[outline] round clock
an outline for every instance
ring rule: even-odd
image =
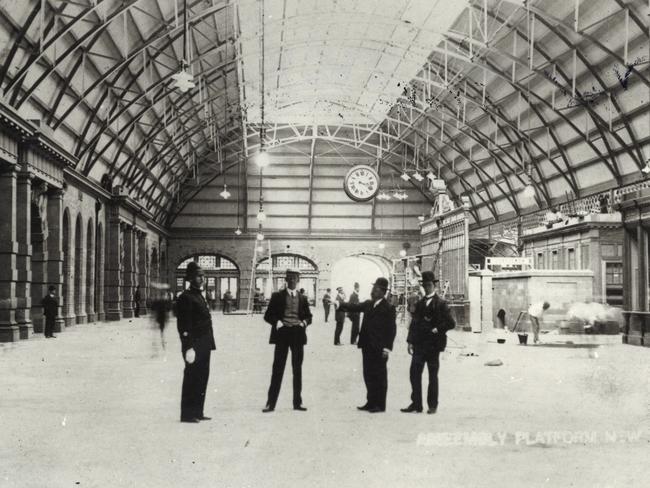
[[[343,186],[348,197],[355,201],[360,202],[368,201],[375,197],[379,190],[379,175],[371,166],[365,165],[357,165],[349,170],[345,177]]]

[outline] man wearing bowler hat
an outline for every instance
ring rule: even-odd
[[[181,422],[195,423],[211,419],[204,415],[204,409],[205,397],[209,375],[211,351],[216,349],[210,312],[206,301],[202,294],[202,289],[204,282],[204,273],[201,267],[195,262],[190,262],[187,266],[185,278],[191,285],[178,297],[176,305],[177,326],[180,337],[185,366],[183,379],[181,409]]]
[[[358,340],[358,346],[362,351],[363,376],[367,391],[367,400],[365,405],[356,408],[373,413],[384,412],[386,408],[387,382],[387,363],[393,344],[396,333],[396,309],[384,298],[389,287],[387,278],[380,277],[374,282],[371,294],[371,299],[358,304],[344,303],[339,307],[344,311],[364,314]]]
[[[429,379],[427,394],[428,414],[436,413],[438,405],[438,385],[439,353],[445,349],[447,340],[446,332],[455,327],[455,322],[451,315],[447,304],[436,292],[437,280],[432,272],[426,270],[422,275],[422,284],[425,291],[425,296],[417,302],[410,325],[407,339],[408,345],[408,351],[412,356],[410,371],[410,380],[412,389],[411,404],[407,407],[400,410],[405,413],[422,412],[423,408],[422,393],[422,375],[426,363],[428,369]]]
[[[293,408],[297,411],[304,411],[308,410],[302,405],[301,391],[302,387],[302,365],[304,353],[304,346],[307,342],[306,327],[312,322],[312,316],[309,306],[307,297],[299,293],[296,288],[300,278],[299,271],[295,270],[286,270],[286,288],[272,294],[264,319],[271,325],[270,343],[275,345],[271,382],[269,387],[266,407],[262,411],[266,413],[274,411],[280,391],[283,375],[289,350],[291,350],[291,358],[293,374]]]

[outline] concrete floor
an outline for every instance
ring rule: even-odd
[[[290,375],[286,377],[276,413],[262,415],[272,360],[272,346],[268,345],[268,328],[259,317],[231,316],[214,315],[218,349],[213,360],[206,412],[214,420],[196,425],[178,423],[182,364],[173,320],[169,331],[167,352],[162,350],[147,318],[72,327],[51,341],[41,338],[0,346],[0,487],[229,487],[484,486],[609,487],[646,486],[650,443],[650,349],[612,344],[593,349],[517,346],[512,336],[504,346],[492,342],[493,336],[455,332],[441,363],[441,401],[438,415],[399,413],[409,402],[408,366],[403,327],[399,329],[395,350],[389,362],[388,412],[374,415],[358,412],[354,407],[365,402],[360,351],[350,346],[332,347],[333,324],[323,324],[319,317],[310,328],[304,367],[304,400],[308,413],[291,410]],[[484,367],[485,360],[501,358],[504,366]],[[546,343],[567,338],[545,335]],[[348,343],[349,322],[343,335]]]

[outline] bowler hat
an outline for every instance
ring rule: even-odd
[[[373,285],[374,286],[387,290],[388,288],[388,281],[387,279],[383,277],[378,277]]]
[[[193,261],[192,261],[187,264],[186,272],[185,274],[186,278],[191,279],[198,275],[198,273],[203,270],[202,269],[198,264],[197,262]]]
[[[285,273],[285,277],[287,277],[290,275],[295,275],[300,276],[300,272],[296,269],[290,269],[292,268],[288,269],[287,269]]]
[[[421,277],[422,283],[435,283],[440,281],[437,279],[432,271],[423,271]]]

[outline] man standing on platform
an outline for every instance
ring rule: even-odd
[[[43,311],[45,320],[44,335],[47,338],[57,338],[54,334],[55,320],[58,309],[58,302],[55,297],[56,293],[56,286],[50,285],[48,289],[48,294],[43,298],[42,303]]]
[[[196,262],[190,262],[187,266],[185,279],[191,284],[178,298],[176,304],[177,326],[180,337],[185,366],[182,389],[181,412],[181,422],[196,423],[203,420],[211,420],[204,413],[205,397],[209,375],[211,351],[216,349],[211,319],[211,315],[206,301],[202,294],[202,289],[204,282],[204,272]]]
[[[326,292],[323,297],[322,301],[324,309],[325,321],[325,323],[327,323],[330,312],[330,308],[332,303],[331,293],[331,289],[327,288]]]
[[[455,327],[455,322],[451,315],[447,303],[436,294],[436,286],[438,281],[432,272],[426,270],[422,275],[422,282],[425,292],[425,296],[417,302],[410,325],[407,339],[408,345],[408,351],[412,356],[410,371],[410,380],[412,389],[411,404],[407,407],[400,410],[406,413],[415,412],[419,413],[423,411],[422,392],[422,376],[425,364],[428,366],[429,381],[427,394],[428,414],[436,413],[438,405],[438,384],[439,354],[445,349],[447,340],[446,332]]]
[[[134,313],[135,317],[139,317],[140,307],[139,309],[141,298],[140,286],[138,285],[135,290],[134,297],[133,296],[135,308]]]
[[[286,288],[272,294],[264,319],[271,327],[271,331],[269,343],[275,345],[271,382],[269,387],[266,407],[262,411],[266,413],[274,411],[280,390],[288,353],[291,349],[291,359],[293,374],[293,409],[299,411],[304,411],[308,410],[302,405],[302,365],[304,354],[304,346],[307,342],[306,327],[311,324],[312,317],[307,298],[299,293],[296,288],[300,278],[299,270],[287,270],[285,278],[286,282]]]
[[[360,325],[360,312],[348,312],[348,317],[351,321],[351,337],[350,344],[357,345],[357,340],[359,335]],[[360,303],[359,296],[359,288],[360,286],[358,282],[354,282],[354,291],[351,293],[349,303],[351,305],[356,305]]]
[[[337,287],[337,295],[334,302],[335,306],[335,321],[336,325],[335,328],[334,345],[336,346],[341,345],[340,338],[341,334],[343,330],[345,318],[345,311],[339,307],[344,303],[346,299],[344,291],[342,287]]]
[[[362,313],[364,314],[358,341],[358,346],[362,351],[364,381],[367,389],[367,403],[357,409],[373,413],[384,412],[386,408],[387,382],[387,363],[393,344],[396,333],[396,309],[384,298],[389,287],[387,278],[379,277],[374,284],[371,293],[371,299],[355,305],[344,303],[338,308],[344,311]]]

